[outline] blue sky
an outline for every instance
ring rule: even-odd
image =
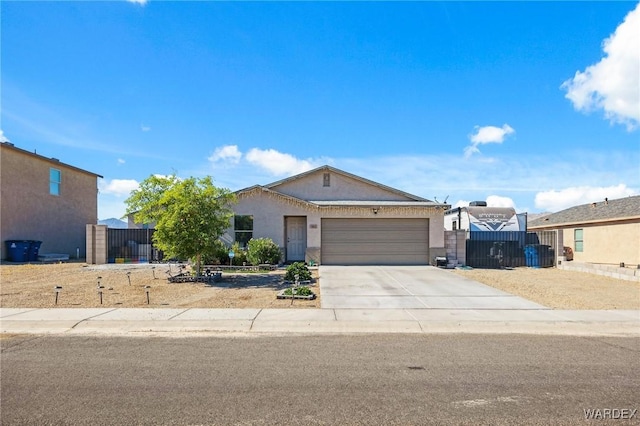
[[[457,205],[487,199],[490,205],[515,207],[520,212],[558,211],[573,205],[640,194],[640,7],[634,2],[182,2],[125,0],[108,2],[1,2],[1,139],[104,176],[99,183],[99,219],[123,216],[127,194],[149,175],[177,173],[180,177],[212,175],[217,185],[236,190],[256,184],[266,184],[324,164],[424,197]]]

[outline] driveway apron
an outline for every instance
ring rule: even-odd
[[[322,265],[319,270],[322,299],[322,308],[393,309],[493,309],[516,310],[544,309],[548,308],[525,299],[466,278],[449,271],[430,266],[344,266]]]

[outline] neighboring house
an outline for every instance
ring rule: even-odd
[[[527,228],[532,231],[545,230],[559,230],[559,240],[563,241],[563,245],[572,249],[575,262],[618,265],[622,263],[629,265],[640,265],[640,195],[624,198],[580,205],[530,221]]]
[[[73,258],[79,253],[82,258],[86,254],[86,225],[97,223],[97,180],[101,176],[61,162],[57,159],[45,157],[16,147],[11,142],[0,143],[0,216],[2,247],[2,260],[7,258],[6,240],[27,240],[42,241],[40,253],[66,254]]]
[[[257,185],[236,192],[239,201],[234,207],[235,216],[232,227],[222,239],[228,243],[237,242],[244,246],[251,238],[270,238],[283,249],[285,262],[302,261],[326,264],[361,265],[374,264],[431,264],[436,256],[444,256],[444,238],[443,215],[449,205],[431,201],[354,175],[329,166],[325,166],[263,186]]]

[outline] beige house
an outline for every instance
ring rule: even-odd
[[[97,224],[97,180],[101,176],[61,162],[57,159],[50,158],[15,147],[11,142],[0,143],[0,231],[2,242],[2,260],[7,258],[6,240],[31,240],[42,241],[40,253],[68,254],[73,259],[78,254],[84,258],[86,249],[86,224]]]
[[[558,230],[558,238],[564,246],[572,249],[574,262],[609,265],[619,265],[623,263],[627,266],[635,266],[640,264],[640,195],[619,199],[580,205],[530,221],[528,225],[528,231],[551,230]]]
[[[327,264],[363,265],[370,264],[433,264],[435,256],[444,256],[444,211],[450,206],[422,198],[348,173],[329,166],[319,168],[266,185],[256,185],[237,192],[238,202],[234,209],[235,215],[232,226],[223,238],[226,243],[239,242],[242,246],[252,238],[270,238],[281,247],[287,262],[300,261]]]

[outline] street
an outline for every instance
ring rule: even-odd
[[[434,335],[229,335],[195,337],[171,338],[154,336],[125,337],[11,335],[1,339],[1,421],[2,425],[27,424],[458,424],[585,424],[585,416],[600,410],[600,415],[619,416],[629,424],[640,424],[640,415],[632,411],[640,408],[640,340],[636,338],[450,334]]]

